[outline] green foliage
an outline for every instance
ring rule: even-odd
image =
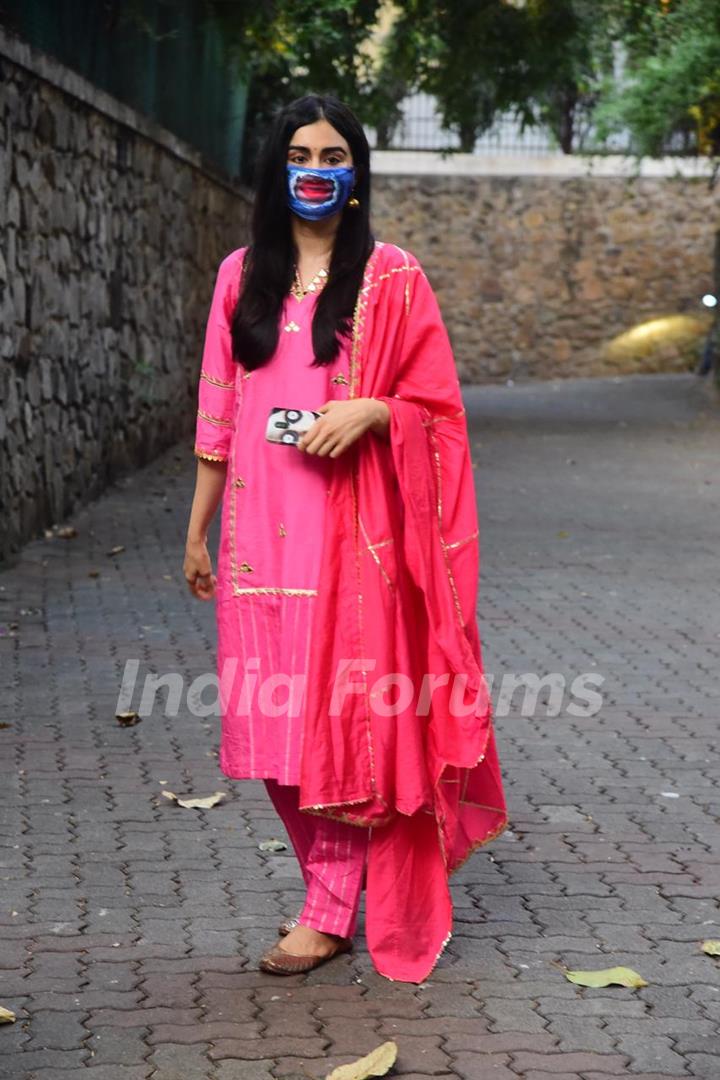
[[[252,161],[274,111],[281,105],[305,93],[333,93],[353,107],[365,122],[372,122],[371,101],[376,92],[372,80],[371,63],[364,48],[376,25],[381,0],[254,0],[207,0],[208,7],[234,45],[234,55],[240,71],[250,79],[244,160]]]
[[[596,112],[599,136],[606,139],[611,133],[624,129],[631,131],[637,153],[656,156],[664,153],[673,136],[685,134],[690,145],[696,144],[700,152],[714,156],[720,152],[720,4],[715,0],[674,0],[668,3],[625,0],[614,5],[615,32],[627,53],[627,74],[621,86],[606,86],[604,97]]]
[[[411,91],[424,91],[436,97],[444,126],[458,135],[462,149],[469,150],[501,113],[515,113],[523,126],[540,123],[549,127],[564,152],[597,148],[615,131],[629,130],[638,153],[661,154],[678,133],[705,153],[717,154],[720,147],[720,0],[394,0],[388,33],[379,49],[375,43],[379,15],[387,15],[388,2],[373,0],[206,0],[208,12],[219,21],[241,71],[250,77],[245,159],[251,161],[274,110],[284,102],[310,91],[335,93],[353,107],[363,122],[377,129],[379,146],[388,146],[400,118],[400,104]],[[621,85],[613,80],[618,53],[626,62]]]

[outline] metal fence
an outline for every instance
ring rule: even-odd
[[[424,151],[456,151],[461,147],[458,134],[443,127],[435,98],[429,94],[415,93],[407,97],[401,104],[402,117],[386,149]],[[472,152],[477,155],[512,155],[551,156],[560,153],[558,142],[549,128],[540,126],[522,128],[519,120],[512,113],[498,117],[492,128],[477,139]],[[578,153],[619,154],[633,153],[632,139],[627,131],[614,134],[603,143],[599,143],[590,127],[585,126],[578,131],[574,151]],[[694,155],[698,152],[695,131],[686,130],[669,138],[664,152],[669,155]],[[371,145],[376,146],[375,131],[368,129]]]
[[[102,89],[164,126],[199,150],[208,161],[234,178],[241,173],[241,147],[248,90],[230,66],[221,32],[209,17],[203,0],[143,0],[142,5],[115,0],[0,0],[0,22],[35,47],[51,54]]]
[[[401,104],[402,118],[394,132],[388,149],[426,151],[458,150],[461,144],[457,133],[444,129],[434,96],[424,93],[415,93],[407,97]],[[492,129],[476,140],[474,154],[522,153],[543,156],[557,153],[557,145],[548,129],[536,127],[521,132],[519,123],[512,115],[499,118]],[[371,143],[375,144],[375,132],[371,129],[369,133]]]

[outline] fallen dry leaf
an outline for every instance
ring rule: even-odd
[[[141,718],[137,712],[133,711],[128,711],[115,714],[115,718],[120,724],[122,726],[126,727],[133,726],[141,721]]]
[[[649,985],[639,974],[632,969],[622,966],[592,971],[570,971],[565,969],[564,974],[568,980],[578,985],[593,988],[600,988],[612,985],[619,985],[632,988],[637,988]]]
[[[113,555],[117,554],[122,553],[125,549],[124,545],[117,545],[112,548],[105,554],[109,555]]]
[[[277,852],[287,850],[287,845],[283,842],[274,838],[270,838],[270,839],[262,841],[258,844],[259,850],[264,851]]]
[[[78,534],[77,529],[73,526],[63,526],[57,529],[57,537],[68,539],[77,537]]]
[[[0,1006],[0,1023],[13,1023],[16,1019],[16,1015],[12,1011]]]
[[[340,1066],[327,1075],[326,1080],[366,1080],[371,1077],[384,1076],[395,1063],[398,1050],[397,1044],[393,1041],[387,1041],[376,1048],[367,1055],[354,1062]]]
[[[88,571],[88,576],[92,578],[96,578],[100,576],[100,571],[98,570],[93,569]]]
[[[711,956],[720,956],[720,940],[707,939],[703,942],[701,947],[703,952]]]
[[[196,798],[192,797],[187,798],[181,797],[170,791],[162,791],[162,796],[177,803],[181,807],[187,808],[208,809],[214,806],[226,796],[226,792],[218,791],[209,796]]]

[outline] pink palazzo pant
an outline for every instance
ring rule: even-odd
[[[370,832],[368,828],[301,812],[299,808],[299,785],[282,785],[275,778],[266,778],[264,782],[269,795],[284,824],[298,859],[307,892],[305,904],[298,920],[301,924],[325,933],[351,937],[355,933],[361,892],[363,886]]]

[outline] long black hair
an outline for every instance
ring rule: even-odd
[[[310,94],[294,100],[277,113],[258,160],[251,231],[252,239],[244,260],[242,283],[231,326],[233,354],[249,371],[262,366],[274,355],[278,343],[280,310],[293,281],[296,258],[291,228],[291,211],[288,205],[286,171],[288,147],[295,130],[324,118],[347,140],[356,172],[354,195],[359,201],[359,207],[344,207],[335,238],[327,281],[318,295],[312,326],[314,365],[328,364],[337,356],[340,346],[339,336],[350,334],[353,314],[366,263],[374,244],[370,223],[370,149],[362,126],[349,107],[333,96]]]

